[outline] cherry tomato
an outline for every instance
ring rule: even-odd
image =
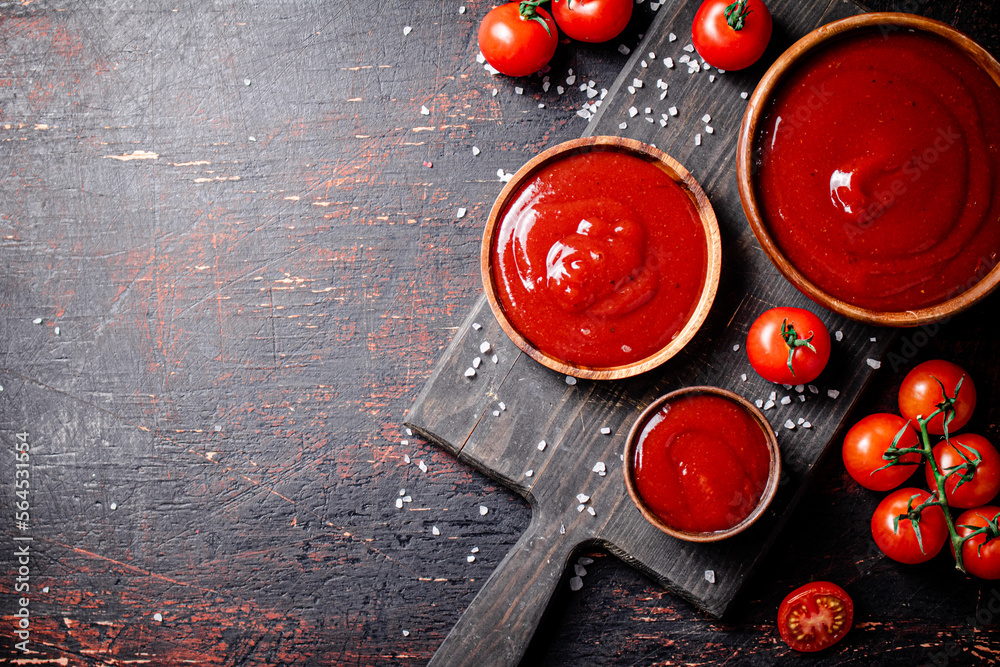
[[[993,580],[1000,579],[1000,538],[988,538],[987,534],[982,534],[967,540],[964,544],[962,550],[964,567],[968,573],[983,579]],[[961,514],[955,522],[956,530],[961,537],[965,537],[979,528],[986,527],[992,523],[995,528],[1000,517],[1000,507],[992,506],[986,506],[974,509],[970,509]]]
[[[899,391],[899,405],[901,414],[915,423],[918,416],[930,416],[944,400],[941,388],[942,384],[949,397],[955,397],[955,389],[961,379],[962,384],[955,406],[954,416],[949,425],[949,433],[958,431],[968,422],[975,407],[977,394],[973,381],[962,368],[950,362],[942,360],[932,360],[920,364],[912,369],[904,379]],[[943,434],[943,415],[938,415],[928,423],[928,432],[937,435]]]
[[[889,448],[900,431],[905,428],[905,432],[897,444],[898,449],[919,447],[917,432],[902,417],[887,413],[878,413],[867,416],[852,427],[846,436],[843,445],[843,459],[847,470],[853,479],[866,488],[877,491],[888,491],[900,485],[915,472],[922,460],[921,454],[910,453],[900,457],[897,464],[884,468],[890,462],[882,457]]]
[[[903,488],[892,493],[882,500],[876,509],[871,524],[872,533],[877,546],[887,556],[901,563],[914,564],[925,562],[934,557],[942,548],[949,535],[943,512],[940,506],[929,506],[920,513],[918,521],[919,529],[919,540],[908,514],[911,509],[917,507],[931,497],[927,491],[915,488]],[[896,519],[903,514],[903,518]]]
[[[556,25],[550,14],[540,7],[534,10],[538,15],[534,18],[522,18],[519,10],[520,2],[509,2],[493,8],[484,18],[479,28],[478,37],[480,51],[492,67],[507,76],[527,76],[543,68],[552,58],[558,42],[558,33]]]
[[[759,0],[706,0],[700,7],[695,16],[692,27],[693,44],[702,58],[712,66],[726,70],[737,70],[747,68],[758,60],[766,49],[772,33],[772,17],[764,3]]]
[[[841,587],[827,581],[818,581],[809,583],[798,588],[785,597],[779,608],[778,615],[778,627],[782,638],[792,649],[802,652],[813,652],[821,650],[837,642],[844,637],[851,627],[853,620],[853,600]]]
[[[553,0],[551,6],[553,16],[563,33],[576,40],[593,43],[604,42],[615,38],[623,31],[631,18],[633,7],[633,0]]]
[[[986,438],[973,434],[964,434],[950,437],[950,442],[943,440],[932,449],[940,471],[948,476],[945,481],[945,493],[949,505],[963,509],[977,507],[992,501],[1000,489],[1000,454]],[[936,489],[936,482],[930,465],[925,465],[925,475],[929,488]],[[960,484],[962,477],[971,473],[971,479]],[[979,461],[974,467],[969,463]]]
[[[755,371],[767,381],[782,384],[803,384],[811,382],[823,371],[829,359],[831,346],[829,334],[823,322],[813,313],[804,309],[788,307],[778,307],[769,310],[760,315],[750,328],[747,340],[747,351],[749,360]]]

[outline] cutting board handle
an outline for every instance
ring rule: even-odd
[[[489,578],[430,661],[429,667],[449,667],[468,666],[516,667],[521,660],[571,556],[579,543],[567,534],[560,534],[560,520],[546,521],[534,515],[527,530]]]

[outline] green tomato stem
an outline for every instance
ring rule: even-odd
[[[737,0],[725,8],[724,15],[728,24],[733,30],[738,31],[742,30],[745,26],[746,17],[753,11],[747,8],[747,4],[749,0]]]
[[[786,364],[793,377],[795,377],[795,372],[793,366],[793,358],[795,350],[800,347],[806,347],[816,353],[816,349],[811,343],[815,334],[813,331],[807,339],[800,338],[794,327],[794,323],[789,324],[786,317],[782,323],[780,333],[785,343],[789,350]]]

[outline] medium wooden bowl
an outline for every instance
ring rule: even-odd
[[[972,39],[948,25],[925,17],[902,13],[885,12],[864,14],[829,23],[811,32],[794,44],[775,61],[762,78],[751,97],[742,122],[737,149],[737,165],[738,187],[744,212],[759,243],[779,272],[803,293],[822,306],[855,320],[882,326],[911,327],[945,319],[974,305],[1000,285],[1000,265],[996,266],[974,286],[946,301],[919,309],[902,311],[878,311],[856,306],[828,294],[804,276],[784,255],[772,236],[758,204],[754,178],[753,153],[759,125],[775,92],[788,72],[810,54],[827,43],[843,35],[884,26],[896,26],[934,34],[947,39],[964,52],[1000,85],[1000,63]]]
[[[624,450],[624,472],[626,488],[632,501],[646,519],[661,531],[678,539],[693,542],[714,542],[731,537],[742,532],[759,519],[771,502],[777,490],[781,472],[781,457],[775,433],[762,413],[751,403],[741,396],[731,391],[711,386],[695,386],[680,389],[660,397],[647,407],[636,420],[629,432]],[[685,396],[705,394],[713,395],[732,401],[745,410],[759,425],[765,437],[770,456],[768,481],[758,504],[752,512],[739,523],[725,530],[709,532],[690,532],[676,529],[665,523],[647,507],[635,487],[634,476],[634,455],[637,442],[649,419],[666,404]]]
[[[665,153],[647,144],[623,137],[597,136],[567,141],[546,150],[523,165],[501,191],[489,215],[484,234],[481,252],[481,271],[485,292],[493,312],[501,327],[516,345],[529,356],[552,370],[579,378],[597,380],[615,380],[633,376],[655,368],[678,353],[693,337],[708,315],[718,287],[721,265],[721,238],[715,213],[707,197],[697,182],[685,168]],[[557,358],[538,348],[526,339],[509,320],[499,300],[493,272],[494,258],[494,238],[501,225],[504,213],[523,183],[549,164],[572,155],[596,150],[618,151],[629,154],[655,164],[682,187],[698,211],[707,242],[707,262],[705,282],[694,312],[685,325],[667,345],[647,357],[626,365],[603,367],[592,367],[573,364]]]

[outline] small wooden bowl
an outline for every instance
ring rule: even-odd
[[[663,532],[675,538],[691,542],[714,542],[731,537],[742,532],[759,519],[771,502],[777,490],[781,472],[781,458],[776,437],[769,423],[755,406],[740,395],[724,389],[708,386],[695,386],[680,389],[660,397],[647,407],[636,420],[629,432],[624,450],[624,472],[626,489],[632,501],[646,519]],[[751,513],[739,523],[725,530],[708,532],[690,532],[676,529],[665,523],[645,505],[635,486],[634,477],[634,455],[638,440],[649,419],[666,404],[684,396],[708,394],[730,400],[746,411],[759,425],[765,437],[770,457],[768,480],[759,503]]]
[[[923,17],[904,13],[883,12],[863,14],[833,22],[816,29],[795,43],[776,60],[762,78],[751,97],[742,122],[737,149],[737,171],[739,192],[744,212],[759,243],[779,272],[803,293],[822,306],[855,320],[882,326],[911,327],[948,318],[974,305],[1000,285],[1000,264],[972,287],[947,301],[918,309],[903,311],[878,311],[856,306],[828,294],[804,276],[783,254],[772,237],[759,206],[754,181],[753,153],[759,125],[767,111],[769,103],[786,74],[809,55],[829,42],[847,34],[890,25],[935,34],[948,40],[965,53],[1000,85],[1000,64],[982,47],[967,36],[947,24]]]
[[[615,380],[633,376],[655,368],[678,353],[693,337],[708,315],[719,283],[721,264],[721,238],[715,213],[707,197],[697,182],[685,168],[668,155],[652,146],[627,138],[607,136],[594,136],[567,141],[546,150],[529,161],[519,169],[497,197],[486,224],[481,251],[481,271],[485,292],[493,312],[501,327],[516,345],[529,356],[552,370],[579,378],[597,380]],[[655,164],[683,188],[698,211],[708,245],[705,283],[695,310],[685,325],[667,345],[645,358],[626,365],[606,367],[590,367],[573,364],[554,357],[530,343],[510,322],[499,301],[493,273],[494,256],[493,251],[494,237],[501,225],[504,212],[524,182],[533,177],[539,170],[556,161],[570,156],[597,150],[623,152]]]

